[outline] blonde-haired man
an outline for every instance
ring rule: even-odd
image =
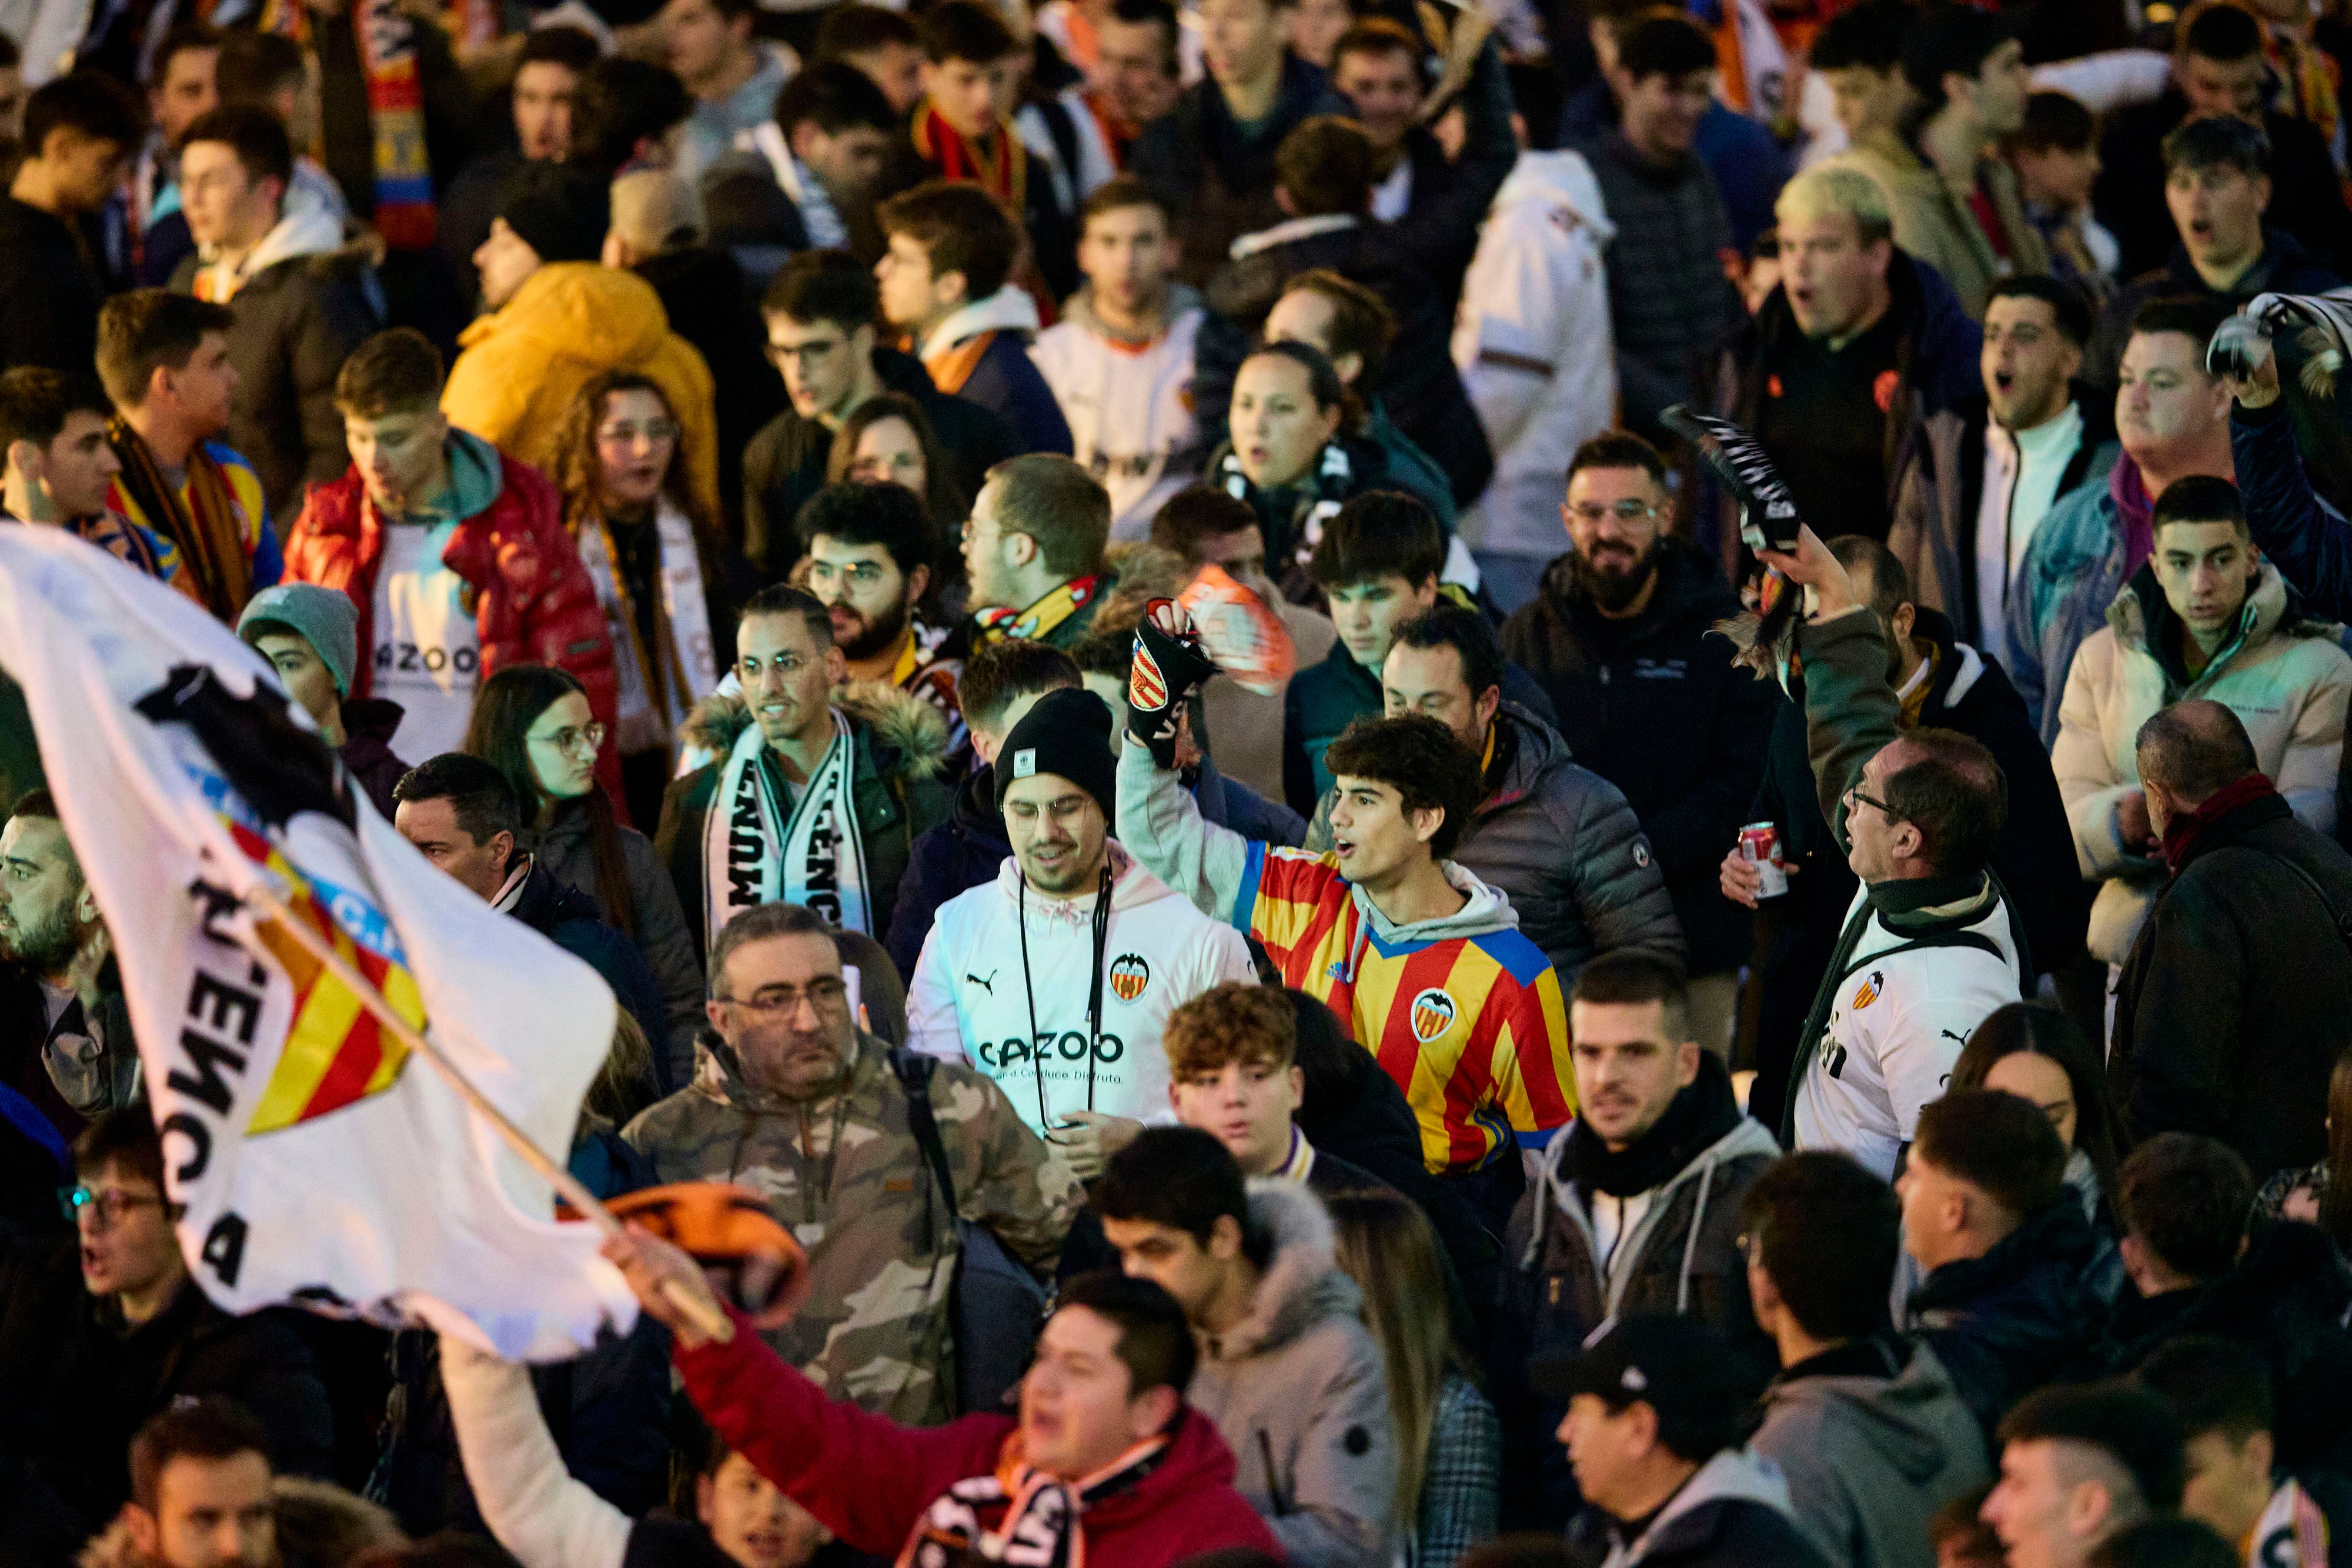
[[[1923,449],[1921,422],[1979,393],[1981,331],[1944,278],[1897,247],[1886,192],[1869,175],[1847,165],[1825,165],[1801,173],[1785,187],[1776,204],[1782,278],[1732,350],[1722,384],[1733,389],[1725,413],[1755,433],[1785,480],[1803,517],[1884,541],[1912,455]],[[1721,538],[1728,556],[1738,550],[1737,520],[1726,498]]]

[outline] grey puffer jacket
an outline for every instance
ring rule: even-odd
[[[1763,1396],[1764,1423],[1749,1441],[1750,1451],[1777,1462],[1787,1482],[1797,1520],[1834,1568],[1931,1568],[1937,1559],[1927,1524],[1942,1505],[1991,1479],[1983,1432],[1931,1347],[1887,1336],[1852,1348],[1883,1355],[1887,1375],[1814,1375],[1775,1383]]]
[[[1215,1424],[1236,1460],[1235,1489],[1266,1521],[1294,1568],[1379,1568],[1390,1561],[1395,1463],[1385,1371],[1381,1351],[1363,1323],[1360,1289],[1335,1263],[1333,1226],[1320,1201],[1304,1184],[1262,1177],[1249,1182],[1251,1225],[1272,1234],[1273,1250],[1243,1322],[1221,1334],[1204,1335],[1187,1401]]]
[[[667,1023],[667,1040],[652,1041],[662,1092],[672,1093],[692,1082],[696,1036],[703,1022],[704,975],[675,884],[653,843],[642,833],[624,826],[618,830],[628,884],[635,910],[635,941],[661,989]],[[534,854],[538,862],[560,881],[593,897],[598,895],[593,847],[585,810],[563,810],[538,835]]]
[[[1601,953],[1633,947],[1682,963],[1687,951],[1664,882],[1639,821],[1619,788],[1575,761],[1559,732],[1517,704],[1505,701],[1496,717],[1498,773],[1451,858],[1507,894],[1525,935],[1545,951],[1565,992],[1586,963]],[[1320,800],[1305,845],[1311,851],[1328,850],[1334,789]]]

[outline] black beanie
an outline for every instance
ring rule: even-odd
[[[608,220],[608,191],[583,173],[546,161],[530,161],[519,169],[503,188],[497,214],[545,263],[599,261]]]
[[[1062,688],[1045,693],[1013,728],[998,752],[994,768],[995,801],[1001,816],[1008,786],[1017,779],[1043,773],[1066,778],[1095,799],[1108,822],[1116,823],[1116,761],[1111,749],[1111,714],[1100,696],[1080,688]]]

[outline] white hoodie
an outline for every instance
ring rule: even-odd
[[[1477,504],[1462,517],[1462,533],[1486,551],[1551,558],[1565,547],[1559,513],[1565,461],[1581,443],[1613,425],[1618,394],[1603,248],[1615,235],[1591,167],[1574,152],[1523,152],[1494,201],[1465,281],[1452,344],[1453,356],[1496,455],[1494,477]]]
[[[1111,912],[1098,958],[1094,936],[1095,894],[1055,901],[1024,890],[1016,859],[1006,858],[994,883],[970,889],[940,906],[916,967],[908,995],[908,1044],[944,1060],[965,1062],[995,1079],[1032,1128],[1043,1133],[1075,1111],[1090,1109],[1136,1121],[1171,1122],[1170,1075],[1160,1033],[1172,1009],[1219,983],[1255,978],[1245,939],[1233,927],[1202,914],[1113,842]],[[1088,1003],[1097,962],[1103,969],[1101,1039],[1088,1064]],[[1033,1016],[1039,1051],[1029,1050]]]

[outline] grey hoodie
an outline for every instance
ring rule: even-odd
[[[1201,1336],[1200,1362],[1188,1393],[1189,1404],[1213,1421],[1237,1461],[1234,1486],[1265,1520],[1295,1568],[1344,1565],[1381,1568],[1390,1559],[1389,1530],[1394,1512],[1394,1458],[1382,1353],[1361,1321],[1361,1292],[1334,1261],[1334,1228],[1319,1199],[1303,1184],[1261,1177],[1249,1182],[1250,1221],[1272,1235],[1273,1250],[1243,1322],[1221,1334]]]
[[[1777,1462],[1785,1476],[1798,1521],[1834,1568],[1932,1568],[1937,1557],[1927,1526],[1939,1507],[1991,1479],[1982,1430],[1931,1348],[1914,1342],[1907,1363],[1895,1376],[1841,1375],[1807,1376],[1776,1384],[1764,1394],[1765,1418],[1748,1447]]]
[[[1609,1548],[1600,1568],[1627,1568],[1651,1561],[1702,1568],[1811,1568],[1816,1559],[1793,1519],[1788,1485],[1773,1462],[1748,1450],[1728,1448],[1718,1451],[1685,1481],[1639,1536],[1627,1541],[1613,1527],[1605,1532]]]

